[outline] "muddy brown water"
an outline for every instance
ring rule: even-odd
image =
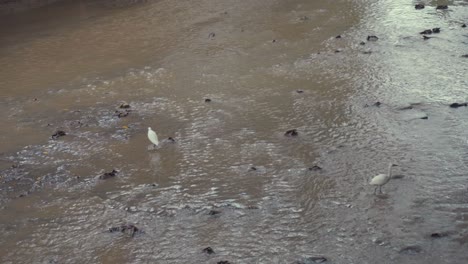
[[[440,1],[426,1],[425,9],[415,10],[413,1],[306,1],[302,0],[274,1],[63,1],[49,6],[0,17],[0,185],[0,263],[214,263],[225,260],[235,263],[312,263],[307,257],[326,257],[329,263],[468,263],[468,169],[468,107],[450,108],[449,103],[468,101],[468,60],[460,56],[467,53],[468,31],[460,26],[468,21],[467,1],[450,1],[448,10],[435,10]],[[389,161],[400,165],[394,171],[398,177],[383,187],[384,194],[375,196],[367,181],[374,175],[385,172]],[[165,142],[153,151],[145,135],[150,125],[162,140],[172,136],[177,143]],[[134,235],[108,232],[109,228],[131,223],[142,230]],[[440,26],[441,32],[424,41],[418,32]],[[129,116],[120,118],[115,115],[123,101],[131,105]],[[117,169],[117,176],[102,181],[98,176]],[[298,137],[284,137],[285,130],[298,129]],[[68,134],[55,140],[49,137],[59,129]],[[203,248],[211,246],[216,254],[202,253]],[[380,37],[374,42],[365,40],[369,34]],[[317,164],[323,170],[307,170]]]

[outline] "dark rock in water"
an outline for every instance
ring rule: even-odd
[[[296,90],[297,93],[303,93],[303,90]]]
[[[67,134],[63,131],[61,130],[56,131],[52,136],[51,135],[52,139],[57,139],[58,139],[58,138],[66,135]]]
[[[464,106],[466,106],[464,107],[468,106],[468,103],[454,103],[450,104],[451,109],[452,108],[456,108]]]
[[[409,254],[416,254],[422,252],[422,248],[420,246],[416,245],[410,245],[412,246],[408,246],[403,248],[399,251],[400,253]]]
[[[334,51],[336,53],[340,53],[342,51],[338,49]]]
[[[130,108],[130,105],[129,104],[124,102],[125,103],[123,103],[118,107],[122,109],[126,109]]]
[[[362,52],[362,54],[371,54],[373,52],[371,51],[366,51]]]
[[[302,22],[303,21],[309,20],[309,17],[305,16],[303,16],[299,18]]]
[[[319,166],[315,165],[307,169],[310,171],[318,171],[323,169]]]
[[[430,29],[426,29],[428,30],[425,30],[419,33],[422,34],[431,34],[434,32]]]
[[[460,57],[464,58],[468,58],[468,54],[465,54]]]
[[[442,233],[436,232],[438,233],[432,233],[431,236],[433,238],[440,238],[448,236],[448,233]]]
[[[335,39],[339,39],[342,38],[341,35],[339,35],[335,37],[337,38]]]
[[[367,38],[367,41],[377,41],[379,38],[378,37],[373,35],[369,35]]]
[[[209,33],[208,37],[210,38],[214,38],[216,34],[214,32],[210,32],[212,33]]]
[[[404,178],[404,175],[399,174],[397,175],[392,175],[391,179],[400,179]]]
[[[256,171],[257,169],[257,168],[253,166],[249,168],[249,171]]]
[[[171,137],[170,136],[167,140],[172,143],[175,143],[177,141],[173,138]]]
[[[402,107],[397,110],[409,110],[413,109],[413,106],[411,105],[403,107]]]
[[[221,214],[221,211],[214,210],[210,210],[208,214],[209,215],[214,215]]]
[[[380,106],[382,103],[378,101],[372,105],[375,105],[373,106],[379,107],[380,107]]]
[[[211,102],[212,100],[208,98],[207,99],[206,97],[205,102]]]
[[[273,38],[272,43],[275,43],[276,41],[276,39],[274,39]]]
[[[416,4],[415,7],[415,9],[420,10],[420,9],[424,9],[425,7],[425,5],[423,4]]]
[[[440,33],[440,28],[433,28],[432,31],[434,33]]]
[[[435,8],[438,10],[443,10],[448,9],[448,6],[446,5],[439,5]]]
[[[315,263],[323,263],[327,261],[327,258],[323,257],[309,257],[305,259],[310,263],[310,262]]]
[[[107,172],[100,176],[99,179],[106,180],[104,179],[108,179],[114,177],[115,177],[118,172],[115,170],[110,171],[112,172]]]
[[[423,38],[425,40],[427,40],[431,38],[424,35]]]
[[[298,133],[296,129],[293,129],[286,131],[284,135],[287,136],[291,137],[298,136]]]
[[[218,261],[217,264],[232,264],[228,261]]]
[[[466,24],[461,24],[463,25],[460,27],[465,28],[467,27]]]
[[[427,120],[428,118],[427,114],[426,116],[421,117],[420,119],[424,119]]]
[[[136,234],[135,233],[139,231],[139,230],[136,226],[129,224],[127,225],[123,225],[116,227],[109,228],[109,232],[114,233],[112,232],[116,232],[129,233],[132,237]]]
[[[214,251],[211,247],[207,247],[203,249],[202,252],[208,254],[214,254],[215,252]]]
[[[127,110],[125,111],[115,111],[115,114],[113,114],[119,118],[122,118],[127,116],[129,115],[129,111]]]
[[[362,41],[363,42],[358,43],[361,45],[365,45],[366,43]]]

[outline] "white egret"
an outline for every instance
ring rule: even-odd
[[[386,184],[391,178],[391,172],[393,167],[398,165],[391,163],[390,162],[388,169],[388,174],[380,174],[373,177],[369,184],[371,185],[375,185],[376,187],[374,191],[374,193],[375,195],[378,187],[380,191],[380,193],[382,193],[382,189],[381,191],[382,186]]]
[[[158,137],[155,131],[152,130],[151,127],[148,127],[148,133],[147,135],[149,140],[153,143],[155,147],[159,145],[159,142]]]

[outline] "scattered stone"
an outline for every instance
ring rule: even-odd
[[[430,29],[426,29],[428,30],[425,30],[419,33],[422,34],[431,34],[434,32]]]
[[[448,9],[448,6],[446,5],[438,5],[436,8],[436,10],[444,10]]]
[[[424,35],[423,38],[425,40],[427,40],[431,38]]]
[[[66,135],[67,134],[63,131],[61,130],[56,131],[52,136],[51,135],[52,139],[57,139],[58,139],[58,138]]]
[[[135,233],[139,231],[139,230],[136,226],[129,224],[125,225],[122,225],[118,227],[115,227],[109,228],[109,232],[114,233],[112,232],[117,232],[128,233],[132,236],[130,237],[134,237]]]
[[[382,103],[378,101],[377,102],[373,104],[373,106],[380,107],[380,106]]]
[[[378,37],[373,35],[369,35],[367,38],[367,41],[377,41],[379,38]]]
[[[303,93],[305,91],[301,90],[296,90],[297,93]]]
[[[257,169],[257,168],[253,166],[249,168],[249,171],[256,171]]]
[[[466,106],[464,107],[468,106],[468,103],[454,103],[450,104],[451,109],[452,108],[456,108],[464,106]]]
[[[274,39],[273,38],[272,43],[275,43],[276,41],[276,39]]]
[[[462,24],[461,26],[462,28],[466,28],[467,27],[466,24]]]
[[[208,102],[206,103],[213,101],[211,99],[207,98],[203,101]]]
[[[403,248],[399,251],[400,253],[409,254],[416,254],[422,252],[422,248],[420,246],[416,245],[410,245],[412,246],[407,246]]]
[[[460,57],[464,58],[468,58],[468,54],[465,54]]]
[[[425,7],[425,5],[423,4],[416,4],[415,7],[415,9],[420,10],[420,9],[424,9]]]
[[[221,214],[221,211],[214,210],[210,210],[208,214],[209,215],[216,215]]]
[[[317,165],[315,165],[307,169],[310,171],[318,171],[323,169],[319,166]]]
[[[175,143],[177,141],[173,138],[171,137],[170,136],[167,140],[172,143]]]
[[[361,53],[365,54],[371,54],[373,52],[371,51],[365,51]]]
[[[214,251],[211,247],[207,247],[203,249],[202,252],[208,254],[214,254],[215,252]]]
[[[335,39],[339,39],[342,38],[341,35],[339,35],[335,37],[337,38]]]
[[[213,38],[214,38],[216,34],[214,32],[210,32],[212,33],[209,33],[208,37],[212,39]]]
[[[111,172],[107,172],[100,176],[99,175],[99,179],[102,179],[103,180],[115,177],[118,172],[117,171],[113,169]]]
[[[333,52],[338,53],[342,51],[338,49]]]
[[[432,31],[434,33],[440,33],[440,28],[433,28]]]
[[[131,106],[127,103],[126,102],[122,103],[119,107],[119,108],[124,109],[129,109],[130,107]]]
[[[228,261],[218,261],[217,264],[232,264]]]
[[[363,41],[358,44],[362,45],[365,45],[366,43]]]
[[[427,114],[426,116],[421,117],[420,119],[422,119],[427,120],[428,118]]]
[[[293,137],[298,136],[298,133],[296,129],[293,129],[286,131],[284,135],[286,136]]]
[[[448,233],[442,233],[436,232],[438,233],[432,233],[431,236],[433,238],[440,238],[448,236]]]

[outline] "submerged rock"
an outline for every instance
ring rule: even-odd
[[[53,138],[51,139],[58,139],[58,138],[66,135],[66,134],[65,132],[61,130],[57,130],[51,137]]]
[[[318,171],[323,169],[319,166],[317,165],[316,165],[313,166],[308,168],[309,171]]]
[[[257,169],[257,168],[253,166],[249,168],[249,171],[256,171]]]
[[[362,45],[366,45],[367,44],[363,41],[358,44]]]
[[[168,141],[172,143],[175,143],[176,141],[174,138],[170,137],[168,137],[167,140]]]
[[[225,261],[218,261],[217,264],[232,264],[228,261],[227,261],[223,260]]]
[[[416,4],[415,7],[415,9],[420,10],[420,9],[424,9],[425,7],[425,5],[423,4]]]
[[[301,90],[296,90],[297,93],[303,93],[305,91]]]
[[[207,247],[203,249],[202,252],[208,254],[214,254],[215,252],[214,251],[211,247]]]
[[[209,33],[208,37],[212,39],[213,38],[214,38],[216,34],[214,32],[210,32],[212,33]]]
[[[323,257],[306,257],[305,259],[293,262],[292,264],[307,264],[318,263],[322,263],[327,262],[327,258]]]
[[[427,40],[431,38],[424,35],[423,38],[423,40]]]
[[[454,103],[450,104],[451,109],[452,108],[456,108],[464,106],[464,107],[468,106],[468,103],[464,102],[466,103]]]
[[[419,33],[422,34],[431,34],[434,32],[430,29],[426,29],[428,30],[425,30]]]
[[[128,225],[122,225],[117,227],[113,227],[109,228],[109,232],[113,233],[114,232],[128,233],[129,234],[133,237],[134,237],[135,233],[139,231],[139,229],[135,226],[131,224],[126,224]]]
[[[448,233],[442,232],[443,233],[436,232],[438,233],[432,233],[430,236],[433,238],[440,238],[448,236]]]
[[[379,38],[377,36],[373,35],[369,35],[367,38],[367,41],[377,41]]]
[[[296,129],[293,129],[286,131],[284,135],[289,137],[293,137],[298,136],[298,133]]]
[[[409,246],[404,247],[398,252],[405,254],[416,254],[422,252],[422,248],[420,246],[416,245],[411,245]]]
[[[448,9],[448,6],[446,5],[439,5],[435,8],[438,10],[443,10]]]
[[[440,28],[433,28],[432,31],[434,33],[440,33]]]
[[[103,180],[115,177],[118,172],[117,171],[113,169],[111,172],[107,172],[100,176],[100,177],[98,178]]]
[[[465,54],[460,57],[464,58],[468,58],[468,54]]]
[[[338,39],[342,38],[341,35],[338,35],[334,38]]]
[[[209,215],[216,215],[221,214],[221,211],[215,210],[210,210],[208,214]]]
[[[466,24],[462,24],[461,26],[462,28],[466,28],[467,27]]]
[[[208,98],[207,98],[203,101],[207,102],[211,102],[212,100]]]

